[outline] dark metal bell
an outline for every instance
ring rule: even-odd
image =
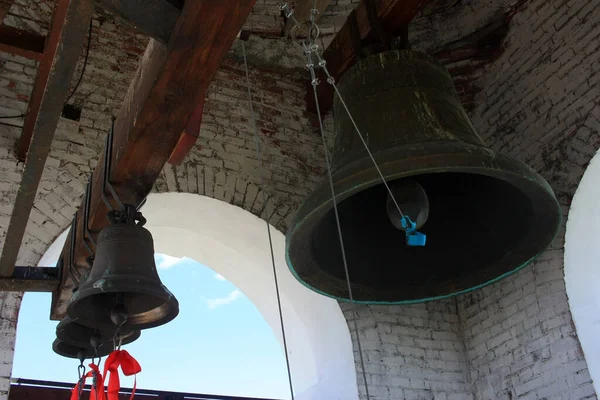
[[[397,208],[390,206],[390,197],[339,99],[335,101],[334,142],[332,161],[333,178],[354,301],[370,303],[411,303],[443,298],[476,289],[503,278],[525,266],[551,243],[561,223],[561,210],[552,190],[542,177],[526,165],[488,149],[475,130],[462,106],[450,76],[443,66],[425,54],[409,51],[392,51],[372,56],[358,63],[345,73],[338,87],[402,210],[414,221],[419,221],[419,231],[428,236],[425,247],[410,247],[405,244],[406,232],[399,228]],[[325,295],[344,300],[349,299],[349,295],[329,183],[325,181],[300,207],[285,239],[288,265],[296,277],[308,287]]]
[[[96,357],[104,357],[111,353],[107,352],[108,353],[100,351],[96,352],[91,346],[83,347],[76,346],[63,342],[58,338],[53,341],[52,348],[55,353],[59,355],[67,358],[80,359],[90,359]]]
[[[179,309],[178,302],[172,293],[162,284],[155,266],[153,240],[149,230],[134,224],[116,224],[104,228],[98,236],[95,259],[88,278],[73,295],[67,309],[68,314],[79,323],[91,327],[101,328],[110,325],[121,325],[131,330],[147,329],[165,324],[172,320],[178,315]]]
[[[103,329],[92,328],[82,325],[68,316],[67,316],[57,325],[56,332],[57,340],[63,344],[59,346],[63,354],[70,348],[64,345],[69,345],[73,348],[79,349],[83,349],[84,353],[102,357],[109,354],[119,343],[123,345],[129,344],[138,339],[141,334],[139,330],[132,330],[125,328],[119,329],[119,334],[120,340],[116,343],[112,340],[115,338],[116,326],[112,325],[101,328]],[[77,358],[75,353],[71,352],[72,358]],[[98,355],[95,355],[94,349],[98,349]]]

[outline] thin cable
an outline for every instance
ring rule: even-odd
[[[404,215],[379,167],[355,121],[338,89],[334,79],[329,72],[327,68],[326,63],[319,54],[317,50],[314,51],[318,59],[320,68],[322,67],[327,76],[327,82],[332,85],[338,97],[354,127],[356,131],[375,167],[380,177],[396,207],[400,214],[401,218],[404,218]]]
[[[307,52],[308,67],[310,71],[312,79],[312,84],[315,101],[321,136],[325,152],[328,176],[332,198],[337,228],[339,238],[349,297],[353,314],[353,319],[358,349],[367,400],[370,399],[361,342],[360,340],[357,321],[358,317],[354,300],[348,265],[343,241],[343,237],[338,210],[336,197],[332,175],[331,166],[327,144],[325,136],[322,118],[318,100],[317,90],[318,80],[315,73],[313,61],[309,52]]]
[[[268,221],[266,221],[269,242],[271,257],[276,293],[282,336],[290,390],[291,399],[294,400],[294,393],[288,351],[281,302],[274,252],[270,225]],[[248,99],[256,146],[256,151],[259,164],[259,168],[260,182],[264,206],[266,207],[267,202],[262,164],[262,155],[254,111],[250,80],[246,54],[245,44],[242,40],[242,46],[245,72],[247,81]]]
[[[88,37],[88,41],[87,45],[86,52],[82,69],[80,76],[76,84],[73,89],[64,102],[64,104],[67,104],[69,100],[70,100],[77,90],[83,78],[88,63],[89,53],[91,45],[92,35],[93,20],[91,17],[90,19]]]

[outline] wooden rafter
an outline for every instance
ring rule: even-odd
[[[3,0],[0,4],[0,24],[1,26],[6,15],[9,11],[11,7],[15,2],[15,0]]]
[[[359,61],[360,56],[357,52],[356,35],[363,41],[368,41],[373,31],[369,19],[367,2],[375,0],[362,0],[343,26],[325,52],[323,56],[327,63],[328,69],[337,82],[346,70]],[[425,5],[430,0],[380,0],[375,3],[376,14],[379,19],[386,34],[390,36],[398,36]],[[333,105],[333,89],[326,81],[326,75],[320,70],[318,76],[322,83],[318,87],[318,96],[321,112],[327,112]],[[307,98],[307,109],[312,112],[316,112],[316,106],[312,93]]]
[[[40,63],[29,105],[21,139],[22,148],[29,151],[25,160],[24,168],[8,228],[5,237],[5,241],[0,259],[0,277],[12,277],[24,234],[54,135],[68,89],[66,82],[70,82],[73,75],[79,54],[83,46],[86,31],[93,12],[92,0],[59,0],[55,8],[52,25],[44,58]]]
[[[171,165],[181,165],[188,153],[190,152],[199,136],[205,99],[202,99],[200,103],[196,107],[188,123],[180,137],[179,140],[168,161]]]
[[[39,61],[43,59],[45,48],[46,37],[32,32],[24,31],[20,29],[5,25],[0,25],[0,51],[6,52]]]
[[[103,8],[116,16],[120,19],[130,22],[141,32],[163,43],[167,44],[181,11],[171,2],[167,0],[94,0],[99,7]]]
[[[175,148],[183,131],[197,106],[204,98],[208,86],[254,5],[255,0],[186,0],[167,47],[154,40],[150,41],[115,122],[111,181],[120,197],[125,203],[138,204],[149,194],[159,174]],[[93,188],[91,196],[89,227],[92,232],[98,232],[108,224],[107,209],[100,196],[103,166],[100,162],[92,176]],[[72,281],[66,278],[53,298],[52,318],[57,319],[63,315],[71,293]],[[74,252],[76,268],[87,269],[86,252],[79,239]],[[82,237],[83,214],[80,210],[76,230],[78,239]],[[63,255],[69,254],[69,244],[65,245]]]

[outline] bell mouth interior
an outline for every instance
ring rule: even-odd
[[[386,209],[387,192],[384,185],[380,184],[354,193],[337,205],[350,277],[355,301],[404,303],[423,301],[449,296],[482,286],[522,267],[549,244],[556,231],[556,203],[549,204],[546,196],[545,204],[539,205],[540,199],[523,189],[527,184],[518,185],[503,179],[487,175],[465,172],[442,172],[409,177],[425,188],[430,204],[428,221],[419,231],[427,235],[426,247],[410,247],[405,244],[405,233],[395,228],[390,221]],[[306,251],[312,252],[312,265],[321,270],[317,275],[306,274],[307,280],[303,279],[304,270],[294,270],[295,274],[313,289],[335,297],[347,298],[347,289],[341,289],[346,279],[334,211],[332,207],[321,216],[312,229]],[[327,282],[326,275],[336,279],[335,283]]]

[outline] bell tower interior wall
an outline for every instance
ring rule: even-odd
[[[357,306],[357,321],[371,398],[384,400],[413,399],[479,399],[596,398],[568,307],[563,279],[563,229],[553,244],[537,261],[513,276],[481,290],[452,299],[409,306]],[[511,19],[502,54],[485,68],[483,76],[477,80],[476,105],[469,115],[485,143],[532,166],[552,184],[566,216],[571,200],[585,167],[600,145],[599,71],[600,28],[592,22],[600,20],[600,9],[588,0],[555,1],[523,0]],[[306,112],[305,99],[308,77],[301,68],[250,67],[266,181],[267,201],[261,200],[257,157],[249,120],[243,67],[235,50],[219,71],[208,93],[199,141],[181,166],[166,165],[154,188],[156,192],[194,192],[238,205],[285,231],[297,207],[324,177],[324,156],[312,115]],[[75,101],[81,103],[83,117],[78,121],[61,118],[19,256],[19,265],[35,265],[48,247],[68,225],[84,193],[85,184],[100,155],[112,112],[117,112],[147,40],[108,22],[94,22],[94,32],[116,46],[94,48],[89,61],[96,73],[86,75]],[[22,125],[20,118],[0,121],[0,244],[6,232],[22,168],[12,152]],[[8,114],[25,112],[35,73],[35,62],[0,52],[0,107]],[[0,399],[7,397],[20,295],[3,293],[0,315]],[[455,40],[466,13],[455,13],[442,18],[416,21],[428,31],[432,52],[439,42]],[[364,393],[364,384],[355,340],[355,359],[360,392]],[[354,336],[353,308],[345,303],[341,305]],[[478,18],[477,5],[487,0],[465,2],[472,13],[467,18]],[[486,16],[495,14],[482,6]]]

